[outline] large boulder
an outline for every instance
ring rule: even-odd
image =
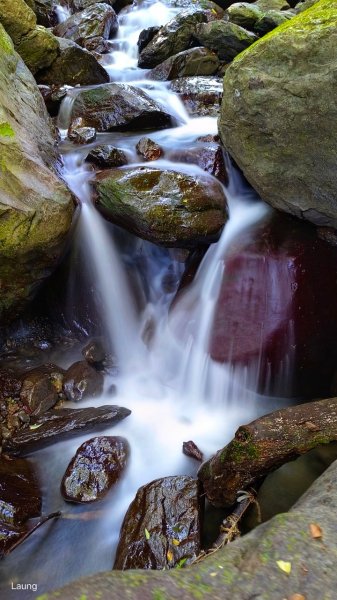
[[[171,56],[183,51],[190,47],[192,39],[192,35],[198,23],[202,23],[207,21],[207,16],[204,10],[199,10],[191,9],[181,13],[175,17],[165,25],[161,27],[151,40],[140,53],[138,64],[141,68],[152,68],[159,64]]]
[[[103,3],[97,3],[80,12],[76,13],[55,27],[53,31],[56,36],[65,38],[73,41],[81,46],[86,47],[87,43],[93,40],[98,42],[102,39],[106,40],[113,34],[117,32],[118,26],[118,20],[115,12],[109,4]]]
[[[154,243],[168,247],[191,247],[201,244],[206,244],[217,239],[227,218],[226,199],[220,184],[207,174],[189,175],[175,171],[141,167],[106,171],[97,176],[95,184],[98,206],[105,216],[114,222],[127,228],[137,235]]]
[[[59,46],[57,40],[53,34],[43,26],[37,25],[36,16],[31,8],[22,0],[0,0],[0,22],[4,27],[14,42],[15,48],[31,71],[35,74],[39,69],[47,67],[54,61],[58,53]]]
[[[110,80],[107,72],[103,67],[96,59],[91,52],[83,48],[71,40],[60,38],[56,38],[58,39],[60,51],[58,56],[49,67],[39,72],[36,78],[39,83],[44,84],[60,86],[65,85],[73,86],[80,85],[92,85],[106,83]]]
[[[310,221],[317,225],[337,227],[337,191],[336,178],[337,158],[335,144],[337,129],[335,94],[337,90],[336,72],[337,58],[336,34],[337,16],[337,4],[328,0],[321,0],[310,8],[274,30],[240,55],[227,70],[224,81],[224,93],[219,127],[224,144],[242,169],[246,177],[263,199],[275,207]]]
[[[0,234],[0,279],[1,283],[0,316],[6,311],[11,310],[12,314],[32,297],[38,286],[49,273],[59,259],[72,219],[73,209],[72,197],[65,186],[58,178],[53,170],[57,160],[51,126],[42,97],[31,74],[13,48],[11,40],[0,24],[0,211],[1,215]]]
[[[207,23],[203,23],[197,26],[194,36],[199,44],[215,51],[219,58],[223,61],[230,62],[234,57],[252,44],[258,39],[255,34],[235,24],[223,20],[219,21],[214,21]]]
[[[82,90],[78,93],[74,101],[71,114],[72,121],[81,118],[83,126],[94,127],[99,133],[113,130],[128,130],[151,129],[171,126],[171,117],[164,108],[151,99],[149,95],[136,87],[126,84],[109,83],[98,87],[94,89]]]
[[[331,600],[336,597],[337,577],[336,565],[337,551],[335,530],[336,522],[337,497],[334,491],[337,485],[337,462],[334,462],[293,508],[290,512],[278,515],[249,534],[225,546],[188,568],[159,571],[134,571],[99,573],[70,584],[63,588],[43,595],[43,600],[79,600],[84,597],[93,598],[98,595],[103,600],[117,600],[126,597],[130,600],[148,599],[167,600],[174,598],[213,600],[246,600],[255,598],[259,600],[310,600]]]
[[[155,480],[139,489],[125,516],[122,526],[115,560],[114,569],[171,569],[182,563],[189,563],[199,555],[201,548],[201,524],[203,509],[198,480],[185,476],[173,476]]]
[[[148,78],[155,80],[171,80],[176,78],[203,75],[213,75],[218,69],[220,65],[219,59],[215,53],[207,48],[197,47],[179,53],[167,59],[157,66],[149,73]]]

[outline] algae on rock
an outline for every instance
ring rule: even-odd
[[[9,311],[14,315],[32,295],[41,281],[48,275],[58,259],[72,219],[73,209],[72,197],[66,187],[58,178],[53,170],[57,162],[57,154],[55,150],[50,121],[41,95],[31,74],[14,49],[9,37],[0,24],[0,118],[0,279],[1,285],[0,308],[0,316]]]

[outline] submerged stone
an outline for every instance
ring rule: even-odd
[[[168,153],[167,158],[175,162],[191,164],[196,164],[202,169],[215,177],[225,185],[228,183],[228,176],[224,158],[223,148],[219,144],[213,143],[206,143],[202,145],[200,144],[185,150],[174,150]]]
[[[208,176],[199,174],[191,175],[175,171],[141,167],[125,169],[121,171],[113,170],[103,172],[97,176],[94,184],[97,195],[96,203],[104,216],[116,223],[123,226],[145,239],[164,246],[191,247],[207,243],[217,239],[227,218],[227,207],[225,195],[220,184]]]
[[[191,77],[182,77],[171,81],[169,88],[178,94],[189,114],[195,116],[207,116],[218,117],[223,91],[223,82],[221,78],[215,77],[198,76]]]
[[[61,492],[65,500],[84,503],[101,499],[118,480],[126,465],[129,448],[127,440],[121,437],[96,437],[87,441],[78,448],[76,454],[70,462],[67,468],[61,484]]]
[[[201,545],[201,520],[202,504],[198,481],[186,476],[175,476],[156,480],[140,488],[137,493],[127,512],[123,522],[114,565],[114,569],[171,569],[182,563],[189,563],[200,553]]]
[[[127,155],[120,149],[112,145],[100,145],[90,150],[90,151],[86,158],[86,161],[93,163],[101,167],[106,168],[117,167],[122,166],[128,163]]]

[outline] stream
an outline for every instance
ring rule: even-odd
[[[130,408],[131,416],[105,431],[105,435],[123,436],[128,440],[131,450],[130,460],[123,476],[104,500],[89,506],[65,503],[60,494],[60,481],[70,460],[82,442],[93,437],[93,433],[51,446],[29,456],[38,469],[43,488],[43,515],[60,509],[62,517],[45,525],[0,564],[1,589],[8,590],[9,583],[24,581],[37,584],[39,594],[91,573],[111,569],[122,520],[139,487],[159,477],[183,474],[196,476],[195,462],[182,454],[182,442],[192,439],[207,458],[230,440],[239,425],[285,404],[284,399],[257,395],[256,371],[213,362],[208,353],[215,308],[228,253],[239,235],[247,229],[253,240],[256,227],[269,217],[272,212],[245,183],[228,161],[230,180],[226,190],[230,216],[219,241],[210,246],[201,263],[193,282],[181,292],[180,301],[171,306],[184,270],[184,263],[179,250],[158,247],[106,222],[92,205],[90,182],[93,172],[84,161],[89,149],[103,143],[113,144],[124,151],[131,165],[140,165],[134,146],[143,133],[99,133],[96,142],[87,146],[73,146],[66,137],[71,107],[78,90],[74,87],[63,101],[58,122],[62,140],[61,147],[64,163],[64,178],[81,205],[73,238],[74,270],[80,264],[92,289],[107,347],[116,358],[119,370],[106,377],[105,391],[101,397],[82,402],[80,407],[114,404]],[[165,23],[181,9],[147,0],[122,10],[119,16],[120,27],[116,38],[111,41],[112,53],[104,55],[103,64],[113,82],[124,81],[145,91],[175,118],[177,126],[148,134],[168,153],[171,149],[195,147],[197,137],[217,133],[217,119],[209,117],[190,118],[178,96],[168,89],[168,83],[145,80],[146,71],[137,68],[137,40],[141,29]],[[165,158],[155,163],[159,166],[195,174],[204,173],[197,166],[172,162]],[[77,357],[60,353],[57,364],[68,367]],[[25,600],[34,597],[34,593],[22,590],[19,597]],[[59,19],[67,17],[66,11],[59,9]],[[118,391],[114,396],[110,391],[112,383]],[[168,289],[164,284],[169,276],[171,284]],[[146,333],[150,328],[151,334],[148,341]]]

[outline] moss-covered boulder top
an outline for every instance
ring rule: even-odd
[[[319,225],[337,227],[337,190],[336,179],[337,157],[336,141],[337,133],[337,106],[335,101],[337,90],[337,1],[321,0],[310,8],[266,35],[236,58],[226,72],[220,123],[220,132],[224,143],[243,171],[249,181],[267,202],[279,209],[284,210]]]
[[[10,39],[0,24],[0,225],[0,280],[1,284],[0,315],[8,309],[15,310],[32,294],[38,282],[43,280],[57,260],[64,240],[72,219],[73,207],[71,196],[64,184],[60,182],[53,170],[57,160],[50,122],[42,97],[32,76],[14,49]]]
[[[120,170],[112,170],[101,173],[94,184],[97,194],[97,205],[106,217],[143,238],[164,246],[192,247],[202,243],[208,243],[217,239],[227,218],[227,210],[226,199],[221,184],[207,174],[190,175],[176,171],[140,167]]]

